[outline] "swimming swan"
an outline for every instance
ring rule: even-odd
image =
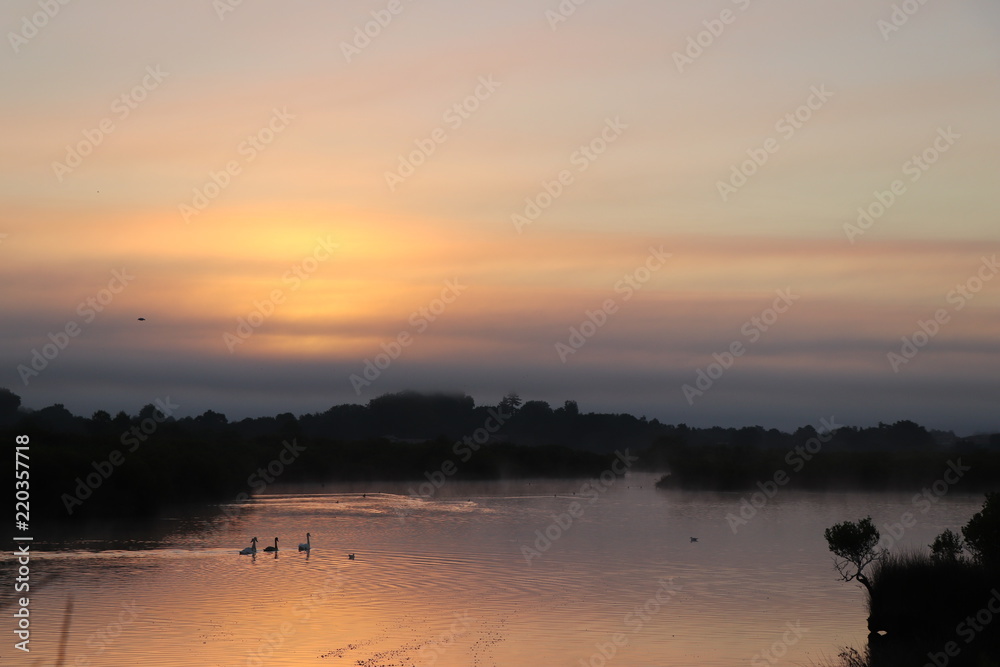
[[[305,543],[301,543],[297,546],[299,551],[309,551],[311,548],[311,541],[310,543],[311,533],[307,533],[307,539]]]
[[[253,537],[251,541],[251,546],[239,551],[239,555],[251,555],[256,554],[257,550],[256,548],[257,538]]]
[[[268,552],[277,552],[278,550],[278,537],[274,537],[274,546],[269,546],[263,549],[263,551]]]

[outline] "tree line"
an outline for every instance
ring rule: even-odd
[[[43,468],[32,476],[33,498],[49,517],[73,517],[155,513],[171,502],[224,502],[240,494],[260,492],[267,476],[257,473],[292,450],[301,451],[292,463],[281,463],[280,483],[351,481],[420,481],[452,460],[456,465],[454,479],[481,480],[517,477],[567,477],[600,474],[618,451],[629,450],[640,457],[634,470],[664,471],[662,486],[714,490],[752,489],[781,471],[794,488],[908,488],[937,479],[946,460],[956,456],[974,464],[962,487],[970,491],[1000,478],[1000,433],[959,439],[954,433],[929,430],[909,420],[863,428],[828,424],[834,428],[803,426],[790,433],[758,426],[697,428],[621,413],[582,412],[574,400],[557,407],[510,393],[494,405],[479,405],[467,394],[390,393],[361,404],[339,404],[321,412],[296,415],[289,413],[234,420],[210,409],[197,416],[178,416],[169,400],[145,405],[135,414],[98,410],[89,417],[74,415],[61,403],[35,410],[22,407],[20,396],[0,388],[0,430],[9,441],[18,432],[32,435],[32,455]]]

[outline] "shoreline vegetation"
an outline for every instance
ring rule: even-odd
[[[467,395],[405,392],[380,396],[363,405],[337,405],[324,412],[296,416],[291,413],[233,421],[211,409],[195,417],[179,417],[169,398],[142,407],[137,414],[96,412],[88,418],[74,415],[60,403],[38,410],[22,409],[20,396],[0,388],[0,434],[10,440],[21,432],[30,435],[32,460],[46,472],[32,477],[32,497],[37,520],[77,522],[88,519],[143,518],[157,516],[172,504],[237,502],[281,485],[351,482],[411,482],[419,497],[433,497],[448,480],[489,481],[517,478],[565,478],[598,476],[625,450],[638,459],[631,470],[665,473],[656,486],[689,490],[742,491],[782,487],[806,490],[909,490],[923,488],[957,467],[962,473],[955,491],[969,493],[991,490],[1000,476],[1000,433],[961,438],[950,432],[930,431],[908,420],[866,428],[843,426],[824,419],[819,431],[808,425],[789,433],[757,426],[738,428],[692,428],[624,414],[581,413],[573,400],[557,408],[509,394],[496,405],[478,405]]]
[[[957,532],[947,529],[935,538],[928,551],[911,550],[894,554],[879,546],[881,537],[870,516],[855,522],[847,521],[828,528],[824,534],[842,580],[858,582],[867,592],[869,638],[863,652],[851,647],[845,648],[836,667],[888,667],[929,665],[933,667],[984,667],[1000,665],[1000,491],[987,494],[982,508]]]

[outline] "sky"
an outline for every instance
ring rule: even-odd
[[[538,1],[371,0],[362,2],[187,0],[166,2],[10,0],[0,8],[3,139],[0,154],[0,382],[34,409],[60,402],[76,414],[128,410],[168,397],[183,416],[218,410],[231,418],[317,411],[402,390],[462,392],[490,405],[509,392],[558,406],[575,399],[582,411],[625,412],[674,424],[792,428],[821,421],[863,426],[906,419],[962,434],[1000,430],[1000,279],[997,187],[1000,144],[1000,6],[991,0],[888,0]]]

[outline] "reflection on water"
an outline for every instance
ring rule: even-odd
[[[452,487],[452,497],[441,500],[408,497],[403,489],[369,488],[366,498],[360,492],[267,496],[243,507],[234,521],[192,516],[176,523],[169,537],[104,540],[75,538],[33,555],[32,578],[54,577],[31,594],[32,657],[50,665],[56,654],[64,604],[71,595],[76,605],[68,638],[66,665],[326,665],[335,666],[602,665],[609,655],[620,665],[720,665],[769,664],[765,651],[780,664],[814,664],[835,655],[840,646],[864,644],[866,611],[860,589],[837,580],[821,532],[832,523],[871,514],[881,526],[914,509],[909,496],[781,493],[734,535],[725,515],[738,511],[739,494],[703,495],[656,491],[649,475],[631,475],[592,501],[580,493],[582,482],[519,483],[501,488]],[[900,544],[926,546],[944,527],[960,527],[981,506],[980,497],[948,497],[922,515]],[[236,555],[256,535],[262,548],[280,536],[280,552]],[[312,551],[296,550],[311,532]],[[10,641],[0,649],[4,661],[13,651]]]

